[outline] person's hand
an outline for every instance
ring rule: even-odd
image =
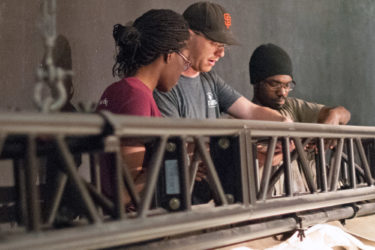
[[[204,163],[200,161],[198,167],[197,172],[195,177],[195,181],[198,181],[207,180],[208,172],[207,166],[203,164]]]
[[[189,162],[192,162],[193,165],[197,164],[198,165],[194,180],[199,182],[205,180],[207,181],[208,177],[208,169],[207,167],[199,157],[197,159],[196,156],[197,152],[195,150],[195,144],[193,143],[188,143],[187,146],[188,156],[189,158]],[[210,145],[206,144],[206,148],[209,152],[209,146]]]
[[[318,154],[318,150],[317,143],[316,141],[311,141],[304,147],[305,151],[310,152],[315,152],[313,153]],[[337,139],[326,139],[324,142],[324,150],[331,149],[331,150],[335,148],[337,144]]]
[[[261,143],[257,145],[257,157],[259,166],[262,167],[264,166],[267,155],[268,149],[268,144],[265,144]],[[272,166],[279,166],[283,160],[282,144],[281,142],[277,142],[275,149],[274,155],[272,159]],[[289,145],[289,149],[291,153],[294,149],[295,151],[295,145],[293,141],[291,140]]]
[[[337,139],[326,139],[324,143],[325,147],[325,150],[329,149],[328,148],[332,150],[333,149],[337,146]]]
[[[257,156],[259,167],[263,167],[265,165],[266,157],[267,159],[268,145],[266,144],[258,144],[257,147]],[[282,147],[280,142],[278,142],[275,149],[274,155],[272,159],[272,166],[278,166],[281,162],[283,158],[282,153]]]

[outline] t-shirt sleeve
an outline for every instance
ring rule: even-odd
[[[320,111],[324,106],[324,105],[311,102],[295,98],[291,98],[291,106],[294,113],[298,120],[298,122],[311,123],[316,123],[318,119],[318,116]]]
[[[144,93],[138,92],[133,92],[132,95],[128,96],[129,97],[125,100],[123,102],[119,108],[118,113],[127,115],[144,116],[152,116],[150,99],[149,96],[145,95]]]
[[[217,96],[218,96],[220,112],[226,112],[232,105],[234,103],[239,99],[242,95],[229,85],[225,83],[223,79],[219,76],[216,74],[214,74],[215,81],[217,90]]]
[[[177,118],[181,117],[178,107],[178,101],[177,96],[173,88],[170,92],[162,92],[155,89],[153,93],[154,98],[157,105],[163,117],[172,117]]]

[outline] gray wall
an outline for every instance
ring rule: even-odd
[[[231,48],[217,65],[216,69],[228,83],[249,98],[252,98],[252,89],[249,84],[248,61],[252,51],[262,43],[272,42],[282,47],[291,55],[294,65],[294,75],[297,82],[297,88],[291,95],[329,105],[343,105],[352,112],[352,125],[375,125],[373,113],[375,87],[373,85],[375,78],[373,71],[375,64],[375,2],[371,0],[285,0],[281,1],[271,0],[234,0],[230,1],[216,0],[232,14],[232,29],[243,45]],[[194,1],[184,0],[58,0],[57,21],[57,33],[66,37],[71,47],[74,76],[75,94],[72,103],[97,101],[104,88],[116,80],[111,75],[114,52],[114,43],[112,37],[112,26],[117,23],[124,24],[151,8],[169,8],[181,12]],[[42,38],[37,26],[41,19],[40,6],[41,0],[0,0],[0,111],[16,107],[23,110],[35,110],[32,99],[36,70],[43,56],[44,51]]]

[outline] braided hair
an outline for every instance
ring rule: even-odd
[[[165,55],[174,51],[178,51],[186,45],[185,43],[189,38],[188,25],[181,15],[171,10],[165,9],[154,9],[145,13],[134,21],[133,25],[125,26],[118,24],[114,25],[113,32],[113,36],[116,44],[117,52],[115,59],[115,63],[112,69],[113,76],[126,77],[133,76],[140,67],[150,64],[161,55]]]

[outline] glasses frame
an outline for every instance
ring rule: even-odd
[[[279,83],[281,82],[276,83],[279,85],[275,86],[271,86],[271,82],[267,80],[263,80],[262,82],[267,84],[268,87],[272,90],[278,90],[282,88],[289,92],[293,90],[295,88],[296,84],[297,83],[293,80],[289,82],[284,84],[285,83]],[[290,86],[285,86],[288,85]]]
[[[184,63],[184,71],[188,70],[191,66],[192,64],[192,62],[185,56],[179,51],[174,51],[183,59]]]

